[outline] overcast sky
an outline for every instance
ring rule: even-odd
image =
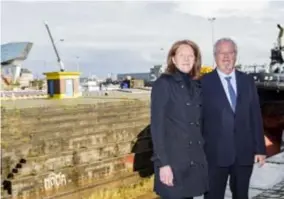
[[[148,72],[153,65],[164,63],[166,58],[166,54],[173,42],[180,39],[190,39],[198,43],[202,51],[203,65],[212,65],[212,29],[207,17],[216,17],[214,24],[214,40],[223,37],[233,37],[239,46],[239,62],[243,64],[258,64],[269,63],[270,50],[278,35],[277,23],[284,25],[284,1],[219,1],[199,1],[179,2],[145,1],[141,2],[131,1],[122,2],[76,1],[69,2],[65,1],[24,1],[20,2],[2,1],[1,13],[1,44],[16,41],[29,41],[34,43],[28,58],[24,63],[24,67],[32,70],[34,74],[39,75],[46,71],[59,70],[54,52],[43,21],[47,20],[54,38],[58,41],[63,38],[65,42],[58,42],[57,46],[65,64],[66,70],[76,70],[76,60],[78,60],[80,68],[84,75],[93,74],[104,76],[109,73],[138,72]]]

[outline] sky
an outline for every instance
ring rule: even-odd
[[[202,61],[204,65],[212,65],[213,61],[212,48],[213,42],[222,37],[229,37],[235,40],[239,48],[238,63],[245,65],[269,63],[270,50],[276,41],[278,30],[276,26],[278,23],[284,25],[284,1],[269,1],[265,0],[253,1],[199,1],[117,1],[36,1],[2,1],[1,10],[1,44],[18,41],[27,41],[32,42],[33,46],[28,57],[23,63],[23,67],[27,68],[37,76],[41,76],[43,72],[58,71],[59,66],[46,29],[43,21],[47,21],[61,57],[67,71],[73,71],[79,69],[86,76],[93,74],[104,76],[111,73],[148,72],[153,65],[164,64],[169,49],[175,41],[183,39],[190,39],[198,44],[202,53]],[[213,23],[207,19],[212,17],[216,18]]]

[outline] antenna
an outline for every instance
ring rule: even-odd
[[[50,39],[52,43],[53,48],[57,57],[57,60],[60,66],[60,71],[63,72],[65,71],[63,62],[62,61],[60,57],[57,49],[55,45],[54,40],[51,34],[51,32],[48,25],[47,21],[44,21],[45,26],[49,35]]]

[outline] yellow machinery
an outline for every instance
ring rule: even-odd
[[[203,75],[210,72],[214,70],[214,68],[210,66],[202,66],[201,69],[201,75]]]

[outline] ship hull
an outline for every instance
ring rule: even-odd
[[[263,87],[259,86],[258,89],[259,98],[262,114],[264,128],[267,153],[268,157],[273,155],[279,153],[281,148],[282,134],[284,130],[284,90],[276,89],[275,88]]]

